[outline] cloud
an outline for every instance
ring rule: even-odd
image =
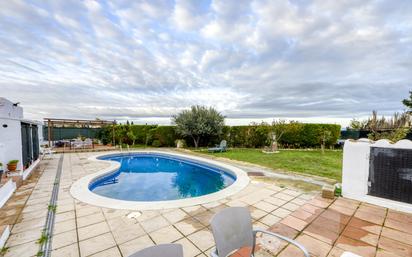
[[[0,2],[0,74],[0,88],[2,96],[21,102],[27,117],[39,119],[46,117],[128,119],[165,122],[168,117],[194,104],[212,105],[235,123],[279,117],[306,120],[346,121],[353,117],[367,116],[373,108],[386,115],[403,109],[401,102],[411,88],[412,70],[412,3],[408,1],[328,1],[321,0],[303,1],[299,0],[279,1],[260,0],[246,1],[187,1],[183,0],[173,1],[68,1],[34,2],[21,0]]]

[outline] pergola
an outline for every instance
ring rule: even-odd
[[[48,130],[48,142],[49,148],[51,145],[53,131],[52,128],[57,127],[71,126],[76,127],[85,127],[100,128],[107,125],[112,125],[116,124],[116,121],[102,120],[97,120],[99,119],[94,120],[74,119],[64,119],[48,118],[44,118],[44,124],[47,124]],[[113,132],[114,132],[114,125],[113,127]],[[113,137],[114,137],[114,133],[113,133]],[[113,139],[114,142],[114,138]]]

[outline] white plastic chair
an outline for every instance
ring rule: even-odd
[[[211,225],[216,247],[210,254],[211,257],[225,257],[229,254],[243,247],[251,247],[251,257],[253,257],[256,240],[256,233],[262,233],[273,236],[288,242],[301,250],[306,257],[310,256],[307,250],[301,244],[294,240],[269,231],[258,229],[253,229],[251,216],[248,209],[244,207],[230,207],[224,209],[212,217],[211,221]]]
[[[183,257],[183,250],[182,245],[178,244],[161,244],[153,246],[152,246],[139,251],[128,256],[131,257]]]

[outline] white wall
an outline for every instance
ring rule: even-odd
[[[0,142],[2,145],[3,150],[0,150],[0,162],[2,162],[5,167],[9,161],[14,159],[19,160],[18,167],[17,169],[22,170],[22,149],[21,128],[21,124],[20,120],[8,119],[0,118]]]
[[[387,140],[371,141],[367,139],[361,139],[357,141],[349,140],[345,141],[343,156],[342,183],[342,193],[344,197],[367,202],[377,205],[402,211],[411,212],[412,214],[412,204],[405,203],[367,195],[368,191],[368,181],[370,157],[370,146],[393,148],[412,149],[412,141],[406,140],[402,140],[394,144]]]

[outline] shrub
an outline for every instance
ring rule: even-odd
[[[161,146],[161,142],[159,140],[155,140],[152,142],[152,146],[155,147],[160,147]]]

